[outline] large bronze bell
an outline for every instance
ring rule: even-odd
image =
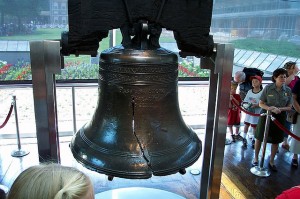
[[[125,49],[121,46],[103,51],[100,56],[99,81],[99,97],[97,107],[91,121],[82,127],[74,136],[70,145],[74,157],[87,168],[112,177],[116,177],[138,179],[149,178],[153,175],[167,175],[185,171],[185,168],[191,165],[199,158],[202,149],[201,142],[194,131],[186,125],[182,118],[178,103],[178,59],[176,54],[168,50],[161,48],[154,50],[145,50]]]

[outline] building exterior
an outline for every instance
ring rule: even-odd
[[[67,25],[68,23],[68,11],[67,0],[50,0],[50,23],[54,25]]]
[[[233,37],[246,37],[283,40],[293,39],[296,35],[300,35],[300,1],[290,0],[253,0],[249,1],[231,0],[215,0],[214,5],[211,29],[211,33],[226,33]]]
[[[290,0],[254,0],[250,1],[232,0],[214,0],[213,12],[211,30],[212,33],[228,33],[233,37],[249,37],[269,39],[292,39],[296,35],[300,35],[300,1]],[[50,24],[68,25],[68,11],[67,0],[50,0]]]
[[[214,37],[214,41],[218,43],[229,42],[234,40],[250,38],[254,38],[266,40],[289,42],[300,46],[300,1],[296,0],[253,0],[249,1],[233,0],[214,0],[214,4],[211,27],[211,33]],[[234,65],[233,72],[241,70],[245,67],[249,67],[258,68],[265,72],[265,77],[271,76],[273,71],[278,68],[283,66],[288,61],[300,61],[299,57],[290,57],[288,56],[241,49],[235,49],[234,60]]]

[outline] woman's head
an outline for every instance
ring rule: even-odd
[[[295,74],[295,75],[299,72],[299,68],[297,67],[296,62],[290,61],[288,62],[286,62],[283,68],[287,70],[288,74],[289,77],[291,74]]]
[[[282,68],[279,68],[273,71],[272,79],[272,82],[278,82],[285,83],[287,75],[287,71],[286,70]]]
[[[43,165],[33,166],[23,171],[17,178],[14,182],[9,192],[7,199],[32,199],[36,198],[51,199],[94,199],[94,193],[92,184],[89,178],[83,173],[75,168],[62,166],[57,164],[50,164],[48,165]]]

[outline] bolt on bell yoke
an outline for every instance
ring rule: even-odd
[[[99,67],[99,91],[97,107],[91,120],[86,124],[73,136],[70,147],[75,159],[91,170],[108,175],[110,180],[116,177],[135,179],[144,179],[149,178],[153,175],[161,176],[173,174],[178,172],[185,174],[185,168],[196,162],[202,151],[201,141],[193,130],[185,124],[180,112],[178,100],[178,58],[176,54],[166,49],[160,47],[158,42],[162,27],[142,21],[132,27],[121,27],[123,38],[122,45],[110,48],[101,53]]]

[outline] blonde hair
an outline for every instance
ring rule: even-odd
[[[238,87],[238,83],[232,80],[231,83],[231,87],[237,88]]]
[[[75,168],[70,167],[62,166],[58,164],[50,164],[44,165],[33,166],[25,170],[17,177],[12,186],[8,194],[7,199],[79,199],[83,198],[88,192],[92,184],[88,176],[83,173]]]
[[[285,63],[283,68],[286,69],[291,69],[295,67],[296,66],[296,62],[290,61]]]

